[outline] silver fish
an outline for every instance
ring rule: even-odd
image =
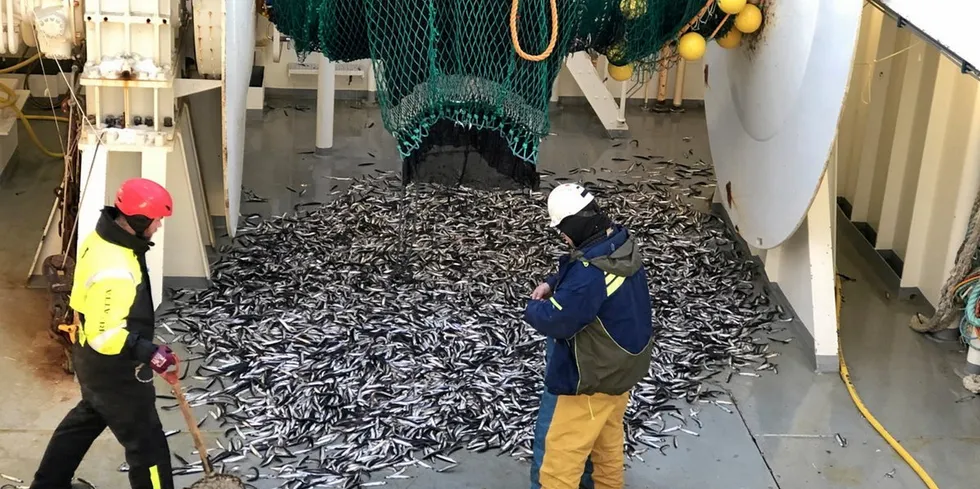
[[[432,469],[435,458],[449,464],[434,469],[442,473],[459,465],[451,456],[455,450],[495,451],[523,459],[532,456],[533,430],[543,385],[545,339],[521,320],[529,294],[566,250],[546,223],[546,192],[450,187],[424,183],[401,184],[396,175],[379,171],[344,182],[332,200],[278,216],[247,215],[233,244],[220,246],[208,290],[172,290],[173,306],[160,318],[172,342],[187,348],[188,398],[195,406],[210,406],[200,425],[209,418],[225,432],[218,458],[245,466],[250,479],[275,478],[286,489],[317,486],[370,487],[386,481],[364,482],[373,473],[390,467],[399,471],[386,477],[400,480],[409,465]],[[676,403],[712,404],[729,413],[727,393],[717,386],[732,374],[753,377],[777,373],[769,347],[774,322],[791,319],[759,284],[759,270],[721,218],[697,209],[690,196],[712,185],[708,167],[646,160],[629,171],[659,173],[663,176],[598,181],[595,170],[574,171],[615,221],[626,226],[641,248],[651,292],[655,346],[648,376],[634,388],[625,418],[626,455],[633,459],[649,448],[666,455],[681,433],[700,436],[684,427],[689,417],[702,429],[696,410],[684,415]],[[173,469],[181,474],[200,473],[200,462]],[[685,424],[666,427],[667,417],[675,417]]]

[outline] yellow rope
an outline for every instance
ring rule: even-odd
[[[510,33],[515,50],[520,57],[528,61],[537,62],[547,59],[552,53],[556,45],[558,30],[558,16],[556,0],[550,0],[551,16],[551,35],[548,47],[540,55],[529,55],[522,49],[518,37],[517,26],[518,10],[520,0],[513,0],[510,15]]]
[[[12,66],[6,68],[0,69],[0,74],[12,72],[24,67],[35,61],[40,58],[40,54],[38,53]]]
[[[16,92],[4,84],[0,82],[0,91],[7,95],[6,99],[0,100],[0,110],[8,107],[12,109],[24,125],[27,132],[32,141],[45,155],[55,158],[63,158],[65,153],[56,153],[49,150],[41,143],[28,120],[34,120],[57,121],[68,122],[67,118],[43,115],[37,115],[27,116],[16,105],[18,98]]]
[[[880,423],[868,410],[859,396],[854,385],[851,380],[844,356],[840,336],[840,315],[842,299],[840,278],[835,272],[836,306],[838,339],[840,376],[846,387],[854,404],[862,415],[919,477],[929,489],[938,489],[937,485],[929,475],[914,458]]]

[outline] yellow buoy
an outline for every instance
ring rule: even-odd
[[[619,6],[621,11],[626,19],[630,20],[634,20],[644,15],[647,11],[647,0],[620,0]]]
[[[719,0],[718,5],[721,10],[727,14],[736,15],[746,6],[746,0]]]
[[[689,32],[681,37],[678,42],[678,52],[682,58],[688,61],[698,60],[704,55],[706,47],[706,42],[703,36],[694,32]]]
[[[749,34],[754,32],[760,28],[763,19],[761,11],[757,6],[748,3],[736,17],[734,22],[735,28],[744,33]]]
[[[628,80],[632,77],[633,73],[633,69],[632,64],[628,64],[624,66],[617,66],[611,63],[607,63],[607,70],[611,78],[615,80],[620,82]]]
[[[742,37],[742,33],[738,29],[732,28],[727,32],[725,36],[717,39],[717,44],[722,47],[726,49],[731,49],[736,47],[740,44]]]

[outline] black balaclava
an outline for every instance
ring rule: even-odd
[[[146,238],[145,233],[146,231],[152,223],[152,219],[142,215],[129,216],[120,211],[120,215],[122,215],[128,225],[132,228],[136,235],[141,237]]]
[[[597,204],[593,201],[576,214],[564,218],[556,228],[571,239],[575,247],[578,248],[599,236],[605,234],[606,230],[612,226],[612,222],[607,216],[602,213]]]

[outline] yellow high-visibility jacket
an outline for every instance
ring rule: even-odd
[[[96,231],[87,236],[78,249],[70,306],[81,315],[82,325],[78,341],[80,346],[90,348],[101,355],[126,357],[141,363],[148,363],[156,348],[153,343],[154,311],[145,262],[145,254],[150,245],[149,241],[126,232],[115,221],[119,211],[112,207],[106,207],[96,227]]]

